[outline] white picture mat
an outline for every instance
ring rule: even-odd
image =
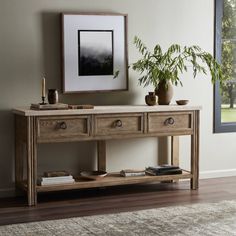
[[[125,40],[125,20],[124,16],[120,15],[64,15],[64,26],[63,24],[64,32],[63,38],[64,44],[64,92],[77,92],[103,90],[121,90],[127,89],[126,71]],[[113,40],[114,46],[113,50],[114,54],[114,71],[119,70],[119,76],[113,80],[113,76],[79,76],[78,73],[78,30],[113,30]]]

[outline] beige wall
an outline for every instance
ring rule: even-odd
[[[132,62],[138,58],[138,54],[131,41],[135,35],[140,36],[147,45],[151,47],[157,42],[166,47],[173,43],[188,45],[197,44],[209,52],[213,52],[213,0],[117,0],[33,0],[0,0],[0,113],[0,197],[12,189],[13,184],[14,124],[11,108],[28,104],[39,101],[40,95],[40,80],[44,74],[47,79],[47,86],[51,88],[60,88],[61,81],[60,64],[60,12],[109,12],[128,13],[128,29],[129,61]],[[200,76],[195,80],[191,79],[191,74],[183,75],[184,87],[175,88],[175,99],[186,98],[190,99],[192,104],[199,104],[203,106],[201,117],[201,153],[200,169],[204,176],[222,176],[230,174],[236,174],[236,160],[235,156],[236,148],[234,142],[236,134],[212,134],[213,118],[213,90],[209,77]],[[67,144],[58,145],[54,144],[41,145],[39,149],[39,171],[55,169],[70,169],[75,173],[81,170],[95,167],[95,143]],[[155,163],[158,147],[156,139],[137,139],[108,142],[108,170],[117,170],[130,167],[141,168]],[[129,92],[85,95],[60,95],[60,101],[70,103],[115,104],[139,104],[144,103],[144,95],[153,88],[142,88],[137,85],[137,75],[131,71],[129,81],[130,88]],[[188,165],[189,143],[189,138],[181,138],[181,162],[184,167]]]

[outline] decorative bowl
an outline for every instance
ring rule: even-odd
[[[176,100],[176,103],[179,105],[187,105],[189,102],[189,100]]]
[[[82,177],[87,179],[94,180],[98,180],[106,176],[107,174],[107,172],[103,171],[82,171],[80,174]]]

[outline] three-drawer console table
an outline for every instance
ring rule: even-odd
[[[199,112],[201,108],[196,106],[179,106],[175,105],[165,106],[141,106],[95,106],[94,109],[38,111],[27,108],[18,108],[13,110],[15,117],[15,177],[16,187],[22,189],[27,192],[28,200],[28,205],[32,206],[37,204],[37,193],[44,192],[109,186],[133,184],[160,181],[166,181],[184,179],[190,179],[191,185],[191,189],[197,189],[199,177]],[[148,137],[171,136],[171,163],[175,165],[179,165],[178,147],[179,143],[178,136],[182,135],[191,135],[191,169],[180,174],[176,175],[152,176],[130,177],[120,177],[118,173],[110,173],[101,180],[93,181],[88,181],[78,178],[76,183],[45,186],[37,185],[37,144],[42,143],[69,142],[97,140],[97,161],[98,170],[106,170],[106,140],[130,138]]]

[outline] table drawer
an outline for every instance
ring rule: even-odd
[[[121,114],[103,115],[99,115],[95,116],[95,135],[99,136],[102,135],[117,135],[132,134],[143,133],[143,116],[142,112],[137,114]]]
[[[78,137],[85,136],[89,136],[90,132],[90,116],[76,116],[68,117],[64,116],[62,117],[41,117],[37,119],[37,136],[39,140],[44,141],[48,140],[53,141],[59,140],[61,139]]]
[[[184,131],[188,132],[193,130],[193,120],[192,122],[193,113],[191,112],[181,112],[177,113],[149,113],[148,116],[148,132],[150,133],[169,132],[184,132]]]

